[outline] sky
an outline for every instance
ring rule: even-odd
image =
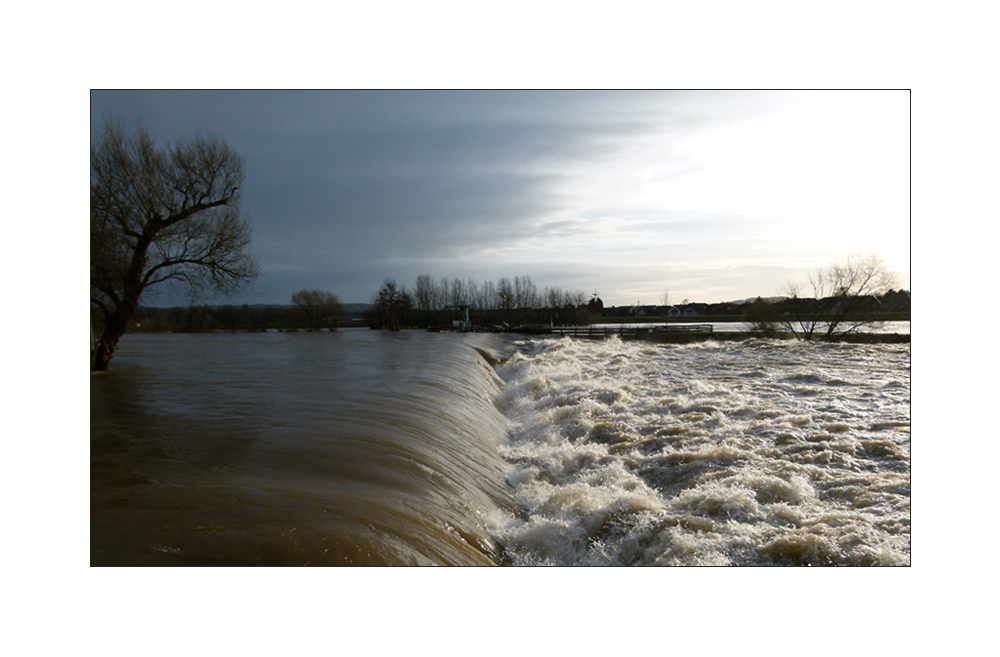
[[[347,303],[368,302],[387,277],[411,288],[418,274],[485,281],[527,275],[537,286],[599,294],[606,305],[720,302],[778,295],[787,281],[804,281],[809,272],[856,254],[877,254],[897,277],[898,287],[910,289],[910,92],[903,90],[803,91],[92,91],[90,95],[92,137],[110,113],[132,127],[141,122],[162,145],[200,135],[219,136],[245,158],[241,206],[253,229],[252,250],[260,262],[261,277],[231,301],[242,303],[289,303],[292,293],[307,287],[330,291]],[[164,305],[186,302],[180,293],[144,298],[146,304]]]

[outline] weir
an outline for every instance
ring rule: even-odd
[[[498,447],[506,438],[507,422],[493,400],[502,382],[484,354],[499,353],[500,339],[490,335],[437,335],[418,332],[342,332],[330,333],[131,335],[108,376],[94,377],[91,389],[91,565],[375,565],[492,565],[503,562],[503,551],[485,526],[487,517],[506,512],[513,504]]]

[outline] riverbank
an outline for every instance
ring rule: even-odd
[[[746,322],[744,315],[702,315],[685,317],[654,315],[645,316],[625,315],[613,315],[603,314],[593,321],[599,324],[612,324],[663,323],[688,323],[692,322],[707,323],[739,323]],[[872,319],[879,322],[911,322],[910,311],[899,312],[888,312],[873,314]]]
[[[656,330],[652,328],[634,327],[610,328],[595,328],[582,327],[570,332],[511,329],[509,333],[521,333],[533,335],[544,335],[548,337],[572,337],[586,339],[604,339],[614,336],[624,340],[638,340],[650,342],[670,344],[683,344],[708,341],[737,342],[755,338],[762,338],[760,334],[747,331],[733,331],[719,332],[694,330],[682,332]],[[862,344],[893,344],[910,343],[910,335],[897,333],[852,333],[836,335],[826,338],[817,338],[816,341]],[[793,333],[779,333],[771,339],[796,340]]]

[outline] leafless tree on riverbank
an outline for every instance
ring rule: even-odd
[[[248,251],[251,235],[250,225],[239,215],[239,190],[244,178],[242,158],[219,139],[201,137],[163,149],[157,148],[150,134],[140,126],[134,134],[127,134],[123,126],[109,117],[101,135],[91,147],[91,306],[97,309],[102,330],[94,348],[92,368],[105,371],[146,289],[164,283],[181,283],[194,292],[212,290],[230,294],[242,288],[258,275],[258,264]]]
[[[878,297],[891,290],[894,284],[894,277],[877,255],[864,256],[852,256],[840,263],[836,263],[809,276],[808,284],[812,292],[811,298],[801,296],[804,285],[789,282],[784,291],[788,299],[783,305],[787,314],[781,316],[781,325],[800,339],[809,340],[827,338],[835,334],[858,332],[862,327],[877,326]]]

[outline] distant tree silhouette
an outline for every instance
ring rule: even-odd
[[[413,305],[412,299],[405,289],[398,286],[392,278],[385,280],[374,300],[379,322],[383,329],[397,331],[403,328],[405,317]]]
[[[599,297],[596,290],[588,303],[588,308],[592,315],[599,316],[603,310],[604,306],[603,301]]]
[[[336,329],[336,323],[341,313],[341,303],[338,297],[332,293],[315,289],[304,289],[294,293],[291,297],[292,304],[297,307],[304,319],[308,330],[320,331],[328,323],[332,329]]]

